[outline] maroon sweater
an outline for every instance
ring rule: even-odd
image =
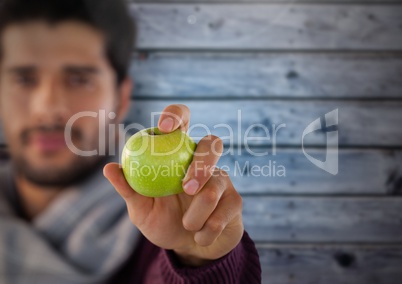
[[[136,249],[125,264],[109,281],[110,284],[141,283],[158,283],[156,284],[165,283],[171,284],[178,283],[200,283],[204,284],[213,283],[217,283],[221,284],[226,283],[247,283],[252,284],[257,283],[261,283],[261,270],[258,253],[253,242],[245,231],[241,241],[230,253],[219,259],[205,266],[196,268],[186,267],[180,264],[175,255],[172,251],[162,249],[152,244],[144,237],[142,237]]]

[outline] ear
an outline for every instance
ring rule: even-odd
[[[131,91],[132,93],[134,83],[132,79],[128,77],[126,77],[122,82],[119,87],[118,91],[119,93],[118,95],[120,99],[116,111],[117,116],[116,117],[116,122],[121,123],[125,117],[129,109],[131,97]]]

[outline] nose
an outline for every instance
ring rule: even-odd
[[[49,78],[42,79],[38,86],[32,95],[31,100],[31,107],[33,123],[39,125],[45,124],[46,125],[58,124],[64,122],[66,117],[67,111],[67,104],[65,96],[63,96],[62,90],[58,85],[56,78],[49,77]]]

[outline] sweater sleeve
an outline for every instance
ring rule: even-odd
[[[184,266],[178,261],[176,256],[173,251],[160,249],[147,270],[144,283],[222,283],[261,283],[261,270],[258,253],[255,247],[254,243],[246,232],[244,232],[241,242],[229,253],[221,258],[214,261],[205,266],[193,268]]]

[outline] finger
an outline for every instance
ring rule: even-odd
[[[219,137],[212,135],[208,135],[201,139],[198,144],[191,163],[187,170],[187,171],[182,183],[184,191],[189,195],[193,195],[197,193],[207,182],[210,178],[222,153],[223,149],[222,141]]]
[[[151,208],[152,206],[153,199],[148,197],[143,196],[134,191],[127,182],[121,169],[119,163],[108,163],[103,170],[104,175],[110,182],[121,196],[127,203],[127,207],[131,220],[136,224],[141,221],[141,218],[146,217],[141,214],[134,214],[134,211],[139,212],[148,212],[148,208]]]
[[[106,164],[103,170],[104,175],[110,182],[114,187],[119,194],[126,200],[133,198],[137,193],[129,186],[120,167],[121,166],[117,163],[110,163]]]
[[[241,226],[241,198],[235,190],[233,194],[227,194],[223,196],[215,210],[210,216],[206,222],[201,230],[195,233],[194,238],[195,242],[201,246],[208,246],[214,243],[216,239],[220,236],[222,232],[232,224],[233,226],[237,224]]]
[[[165,133],[174,131],[179,128],[186,133],[188,130],[190,119],[190,111],[188,107],[182,104],[174,104],[168,106],[163,110],[158,122],[158,126],[159,130]]]
[[[186,230],[193,231],[197,231],[201,230],[204,225],[206,221],[215,209],[224,191],[226,186],[225,182],[222,182],[223,179],[211,178],[204,187],[198,194],[194,196],[189,207],[185,213],[183,217],[183,225]]]

